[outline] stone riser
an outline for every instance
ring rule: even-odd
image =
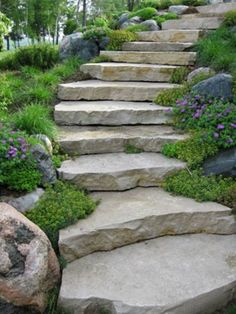
[[[217,17],[212,17],[206,18],[183,18],[179,20],[171,20],[167,21],[162,24],[162,29],[165,30],[176,29],[174,30],[183,29],[193,29],[191,30],[198,29],[207,30],[216,29],[221,25],[222,21],[222,19]]]
[[[138,64],[127,64],[107,63],[103,63],[97,64],[92,63],[90,64],[85,64],[81,66],[80,70],[86,74],[88,74],[93,78],[102,80],[107,81],[134,81],[157,82],[170,82],[172,76],[177,67],[173,66],[162,66]]]
[[[122,51],[100,51],[100,55],[109,57],[113,62],[135,63],[139,63],[167,65],[181,65],[179,66],[193,65],[196,59],[196,52],[148,52],[126,51],[128,52]]]
[[[192,47],[193,45],[193,43],[175,43],[169,42],[164,43],[154,42],[126,42],[128,43],[124,43],[122,47],[122,50],[127,51],[144,51],[157,52],[161,52],[168,51],[166,52],[175,51],[179,51],[177,52],[184,51]]]
[[[138,35],[138,39],[139,41],[150,42],[171,42],[184,43],[195,42],[203,35],[202,31],[196,30],[190,30],[186,31],[180,30],[167,30],[165,31],[161,31],[141,32],[137,33]]]

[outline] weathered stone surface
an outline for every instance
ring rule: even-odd
[[[190,6],[182,5],[173,5],[169,7],[168,11],[174,13],[178,14],[176,15],[181,15],[185,13],[189,7]]]
[[[193,86],[192,91],[201,95],[202,95],[227,99],[233,100],[233,79],[231,75],[222,73],[223,74],[218,74]]]
[[[73,83],[61,84],[59,86],[58,98],[62,100],[108,100],[131,101],[153,101],[153,100],[157,94],[164,90],[175,88],[180,85],[165,83],[158,83],[136,82],[114,82],[94,80],[90,80],[86,81],[77,82]]]
[[[138,24],[142,22],[142,20],[139,16],[135,16],[131,18],[130,17],[129,21],[135,24]]]
[[[188,78],[187,76],[187,81],[190,82],[191,82],[197,77],[200,75],[207,75],[214,74],[214,71],[208,67],[202,67],[198,68],[189,73]]]
[[[123,44],[122,50],[127,51],[150,51],[154,52],[163,51],[183,51],[193,46],[193,43],[189,43],[181,42],[180,43],[174,42],[127,42]]]
[[[68,102],[64,101],[57,105],[56,104],[54,115],[55,121],[60,125],[122,125],[145,124],[166,124],[171,123],[172,119],[170,108],[158,106],[154,104],[146,102],[137,102],[111,101],[94,101],[90,102],[86,101],[80,101]]]
[[[114,62],[119,62],[138,63],[172,65],[191,65],[195,63],[196,57],[196,52],[155,52],[121,51],[101,51],[100,55],[107,56]]]
[[[202,235],[184,235],[172,237],[164,237],[128,246],[108,252],[92,254],[69,264],[64,271],[59,303],[63,308],[71,311],[76,314],[92,314],[94,309],[115,314],[127,313],[132,314],[196,314],[211,313],[225,305],[235,297],[236,279],[236,236]]]
[[[128,21],[128,18],[130,13],[129,12],[127,13],[123,13],[120,17],[118,21],[119,26],[120,26],[124,23]]]
[[[234,146],[233,148],[225,150],[220,152],[215,156],[209,159],[204,162],[203,167],[205,175],[210,175],[212,174],[217,175],[222,174],[234,177],[236,177],[236,149]]]
[[[160,154],[150,153],[133,154],[117,153],[106,154],[83,156],[73,160],[68,160],[63,162],[61,167],[58,171],[61,178],[72,182],[91,191],[120,190],[125,190],[139,186],[159,186],[165,175],[179,169],[183,169],[186,165],[184,163],[174,159],[167,158]]]
[[[141,23],[143,25],[148,27],[149,31],[159,31],[160,29],[160,28],[156,21],[151,19],[149,20],[147,20]]]
[[[127,63],[116,63],[106,62],[104,63],[90,63],[82,65],[80,69],[84,73],[89,75],[94,78],[103,80],[108,81],[135,81],[166,82],[170,81],[173,73],[177,68],[176,66],[164,65],[155,65]]]
[[[4,203],[0,203],[0,254],[1,258],[0,269],[0,303],[1,313],[33,313],[43,312],[47,304],[48,293],[58,282],[60,278],[60,271],[58,261],[49,241],[44,233],[35,225],[24,216],[18,212],[12,207]]]
[[[130,26],[136,25],[136,23],[132,22],[129,20],[125,22],[120,26],[120,29],[125,29],[129,27]]]
[[[171,127],[165,126],[154,126],[151,125],[147,126],[138,126],[100,127],[96,126],[92,127],[68,127],[60,128],[59,133],[59,142],[64,151],[73,155],[95,154],[119,152],[124,152],[127,145],[132,145],[146,152],[160,152],[164,144],[169,143],[175,143],[176,141],[186,139],[186,136],[177,133]]]
[[[35,137],[36,138],[41,141],[47,150],[52,156],[53,153],[53,148],[52,143],[48,137],[46,135],[42,134],[36,134]]]
[[[204,14],[224,15],[227,12],[232,10],[236,10],[236,5],[235,1],[231,3],[218,3],[206,6],[201,6],[197,7],[198,12]]]
[[[173,29],[177,30],[178,29],[187,29],[191,30],[198,29],[216,29],[221,25],[222,21],[223,20],[219,17],[198,17],[188,18],[184,16],[181,19],[177,20],[169,20],[163,23],[162,25],[162,29],[164,30]]]
[[[51,156],[43,146],[39,144],[33,146],[30,150],[37,164],[37,166],[42,175],[41,182],[42,185],[55,183],[56,179],[57,179],[56,174],[53,163],[51,157]]]
[[[150,42],[179,42],[177,43],[184,42],[196,42],[202,35],[202,31],[198,30],[163,30],[160,32],[141,32],[137,33],[139,41]]]
[[[76,224],[60,231],[60,237],[59,244],[61,253],[66,260],[70,262],[81,257],[92,253],[96,251],[106,251],[129,244],[166,235],[172,235],[196,233],[231,234],[236,233],[236,222],[230,208],[214,203],[209,202],[205,203],[199,203],[187,198],[181,197],[173,196],[162,190],[157,188],[139,188],[124,192],[104,192],[92,194],[93,198],[101,201],[95,212],[85,220],[81,220]]]
[[[44,190],[41,188],[37,188],[36,190],[23,196],[16,198],[11,199],[7,201],[5,201],[16,209],[21,212],[25,212],[28,210],[33,208],[34,206],[39,200],[44,193]]]

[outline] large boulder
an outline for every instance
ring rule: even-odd
[[[202,67],[198,68],[189,73],[187,79],[188,82],[192,82],[196,77],[203,75],[209,75],[214,74],[214,71],[208,67]]]
[[[234,177],[236,177],[236,147],[229,149],[220,152],[215,156],[206,160],[203,166],[205,176],[206,175],[212,175],[210,174],[217,175],[222,174]]]
[[[99,45],[93,40],[86,40],[82,38],[82,33],[75,33],[64,37],[60,45],[59,52],[60,50],[60,59],[64,59],[68,58],[72,56],[78,56],[82,59],[86,61],[88,61],[93,58],[99,55]]]
[[[182,15],[183,14],[187,11],[189,7],[185,5],[173,5],[171,6],[170,6],[168,11],[172,13],[174,13],[178,15]]]
[[[34,224],[8,204],[4,203],[0,203],[0,292],[0,313],[9,314],[32,313],[43,313],[47,305],[48,295],[49,291],[57,285],[60,279],[60,270],[57,258],[46,235]]]
[[[121,25],[129,20],[129,14],[131,13],[127,12],[129,13],[123,13],[120,17],[118,21],[118,25],[121,26]]]
[[[193,86],[192,91],[194,93],[200,94],[201,95],[213,97],[226,99],[231,100],[233,99],[233,79],[231,75],[222,73],[223,74],[218,74]]]
[[[147,26],[150,32],[151,31],[156,31],[160,30],[160,28],[155,20],[149,19],[151,20],[147,20],[141,23],[143,25]]]

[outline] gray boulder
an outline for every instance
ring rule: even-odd
[[[130,26],[134,25],[138,25],[136,23],[129,21],[125,22],[120,26],[120,29],[125,29]]]
[[[142,22],[142,19],[139,17],[137,16],[135,16],[130,19],[128,20],[131,22],[135,24],[138,24]]]
[[[37,163],[37,166],[42,175],[41,185],[42,183],[42,185],[55,183],[57,179],[56,171],[54,168],[53,162],[52,161],[51,156],[43,146],[39,144],[35,144],[30,150],[33,156],[33,157]]]
[[[171,6],[170,6],[168,11],[172,13],[174,13],[178,15],[181,15],[185,13],[189,8],[188,6],[184,5],[173,5]]]
[[[156,31],[160,30],[160,28],[157,24],[155,20],[147,20],[143,22],[140,24],[147,26],[149,29],[149,31]]]
[[[225,99],[232,100],[233,98],[233,79],[231,75],[225,74],[218,74],[214,76],[197,84],[193,86],[192,91],[194,93],[200,94],[201,95],[219,98],[223,98]]]
[[[203,166],[205,176],[206,175],[210,175],[212,174],[217,175],[222,174],[234,177],[236,177],[236,147],[233,147],[233,148],[222,151],[215,156],[206,160]]]
[[[120,17],[118,21],[118,25],[121,26],[121,25],[129,20],[129,18],[128,18],[130,13],[129,12],[127,13],[123,13]]]
[[[88,61],[93,58],[99,55],[99,44],[97,43],[93,40],[86,40],[82,38],[82,33],[75,33],[64,37],[60,45],[59,51],[61,59],[65,59],[70,57],[73,56],[77,56],[81,57],[82,60]]]
[[[195,71],[190,72],[187,78],[188,83],[189,82],[192,82],[194,79],[195,78],[200,75],[206,75],[210,74],[209,75],[212,73],[213,75],[214,73],[215,72],[208,67],[201,67],[194,70]]]

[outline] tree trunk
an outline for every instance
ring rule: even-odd
[[[82,26],[85,27],[86,25],[86,21],[87,9],[87,5],[86,0],[83,0],[83,15]]]

